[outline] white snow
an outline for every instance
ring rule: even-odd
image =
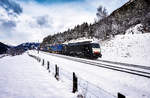
[[[42,67],[40,63],[30,57],[26,54],[23,54],[23,55],[12,57],[8,57],[8,56],[1,59],[0,60],[0,98],[76,98],[75,95],[76,94],[72,94],[65,85],[58,81],[50,75],[46,69]]]
[[[88,86],[83,87],[87,90],[84,90],[80,89],[82,94],[86,95],[87,98],[89,97],[90,98],[89,92],[93,94],[92,98],[96,98],[96,96],[106,96],[103,98],[108,98],[113,96],[117,96],[118,91],[119,92],[123,94],[128,98],[149,98],[150,96],[150,91],[148,87],[150,87],[150,80],[147,78],[142,77],[125,73],[111,70],[103,68],[100,68],[90,65],[77,62],[68,60],[62,58],[56,57],[48,53],[41,52],[38,55],[36,51],[30,51],[30,53],[38,56],[42,58],[51,62],[52,65],[56,64],[67,71],[68,72],[76,72],[77,76],[80,77],[80,82],[82,82],[82,78],[85,81],[89,82],[84,84]],[[101,48],[102,54],[102,58],[98,59],[104,60],[133,64],[135,64],[143,66],[150,66],[150,33],[141,33],[142,27],[141,23],[137,25],[127,30],[125,35],[118,35],[113,38],[110,39],[105,41],[100,41]],[[78,40],[88,40],[85,38],[81,39]],[[93,87],[89,86],[90,85],[96,85]],[[98,86],[100,90],[96,90]],[[77,40],[73,41],[75,40],[71,41],[71,42],[75,42]],[[101,91],[103,91],[104,90],[103,94]],[[107,96],[110,95],[109,97]]]
[[[118,92],[122,93],[123,94],[128,98],[148,98],[150,97],[149,88],[150,84],[150,80],[147,78],[146,78],[139,76],[128,74],[129,73],[120,72],[104,68],[94,66],[73,61],[54,56],[49,53],[41,52],[38,54],[37,55],[37,51],[30,51],[30,55],[31,54],[35,55],[47,61],[50,61],[51,65],[55,65],[56,64],[61,68],[65,70],[65,72],[70,72],[68,73],[75,72],[79,78],[79,81],[84,81],[84,82],[88,81],[89,84],[85,83],[85,87],[84,88],[88,90],[86,92],[86,90],[80,91],[85,93],[82,94],[86,94],[87,92],[87,98],[90,98],[88,95],[89,93],[94,96],[92,97],[91,98],[99,98],[95,96],[97,96],[101,97],[102,96],[106,96],[103,98],[110,98],[110,96],[113,98],[113,96],[116,97]],[[99,88],[99,90],[96,89]],[[80,59],[82,58],[77,58]],[[94,85],[96,86],[93,86]]]
[[[81,42],[89,41],[93,43],[98,43],[100,41],[95,38],[91,39],[92,38],[82,37],[81,38],[75,39],[68,41],[67,41],[62,44],[74,43]]]
[[[141,32],[143,28],[143,25],[142,24],[138,24],[132,27],[127,30],[126,29],[126,34],[134,34],[132,33],[137,34],[142,34],[142,32]]]
[[[144,33],[142,33],[143,26],[142,24],[138,24],[132,27],[127,30],[125,35],[116,35],[115,37],[108,40],[103,41],[99,41],[95,38],[91,39],[85,38],[86,37],[76,39],[74,40],[70,40],[69,42],[65,42],[65,44],[70,43],[80,42],[87,41],[99,42],[100,46],[101,44],[102,58],[98,58],[102,60],[107,60],[116,62],[120,62],[125,63],[134,64],[146,66],[150,66],[150,32]]]
[[[113,61],[117,62],[121,62],[125,63],[141,65],[146,66],[150,66],[150,33],[146,33],[142,34],[141,33],[137,33],[135,29],[132,29],[134,33],[134,34],[129,33],[129,31],[128,30],[128,34],[122,35],[118,35],[111,39],[103,42],[101,42],[102,56],[103,57],[99,59]],[[135,28],[139,26],[139,25],[135,27]],[[138,34],[135,34],[136,33]]]
[[[0,59],[0,98],[34,98],[32,97],[39,98],[76,98],[76,94],[71,94],[72,86],[72,72],[75,72],[78,78],[79,82],[79,89],[78,94],[82,94],[88,98],[98,98],[99,96],[105,98],[112,98],[116,97],[118,92],[124,94],[128,98],[150,98],[150,89],[149,91],[150,83],[150,79],[139,76],[133,75],[127,73],[115,71],[108,69],[94,66],[73,61],[54,56],[49,53],[41,52],[38,55],[37,51],[29,51],[29,53],[38,57],[45,60],[45,62],[50,61],[50,69],[51,73],[50,73],[35,60],[27,55],[26,53],[22,55],[13,57],[5,57]],[[150,42],[149,44],[150,38],[150,33],[138,34],[133,34],[129,33],[125,35],[118,35],[108,41],[101,43],[102,53],[103,57],[99,59],[110,60],[119,62],[136,64],[146,66],[150,66]],[[60,81],[55,81],[57,80],[53,78],[55,63],[60,67]],[[80,59],[82,58],[77,58]]]

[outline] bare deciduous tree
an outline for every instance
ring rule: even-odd
[[[98,21],[106,17],[107,17],[108,13],[106,8],[100,5],[97,9],[97,11],[96,15],[98,19]]]

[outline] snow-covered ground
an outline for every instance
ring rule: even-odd
[[[40,63],[30,57],[26,54],[23,54],[23,55],[11,57],[8,56],[1,59],[0,60],[0,98],[77,98],[74,96],[76,95],[71,93],[65,85],[60,82],[56,82],[58,81],[50,75],[46,69],[42,67]]]
[[[0,58],[4,57],[5,55],[4,54],[0,54]]]
[[[99,42],[101,46],[102,56],[102,58],[98,58],[102,60],[107,60],[116,62],[120,62],[125,63],[134,64],[146,66],[150,66],[150,32],[141,33],[145,31],[142,31],[143,27],[141,24],[138,24],[132,27],[127,30],[125,35],[117,35],[114,37],[108,40],[102,41],[98,41],[98,40],[94,38],[95,39],[88,39],[84,37],[83,38],[79,38],[75,40],[71,40],[68,42],[64,42],[67,43],[73,43],[77,42],[90,41]]]
[[[147,66],[150,66],[150,33],[147,33],[143,34],[135,34],[131,35],[133,34],[120,35],[114,36],[116,37],[108,41],[106,41],[102,43],[101,42],[102,55],[103,55],[101,59],[114,61],[119,62],[135,64]]]
[[[77,94],[81,94],[87,97],[84,98],[113,98],[117,97],[117,93],[120,93],[126,96],[126,98],[150,98],[150,79],[140,76],[130,74],[126,73],[103,68],[81,63],[54,56],[49,53],[41,52],[38,55],[38,51],[28,51],[28,53],[36,56],[41,58],[45,60],[45,64],[43,68],[40,63],[35,60],[27,55],[27,53],[23,54],[24,55],[16,56],[12,57],[8,56],[0,59],[0,98],[76,98]],[[146,66],[150,66],[150,33],[146,33],[142,34],[140,32],[132,34],[129,32],[136,32],[137,28],[132,28],[128,30],[126,35],[118,35],[111,39],[104,42],[100,43],[103,57],[98,59],[109,60],[119,62],[136,64]],[[71,93],[72,87],[72,73],[75,72],[78,78],[79,84],[79,88],[78,93],[74,94]],[[53,77],[56,63],[59,67],[60,75],[60,80],[59,82]],[[50,63],[50,74],[45,68],[48,60]],[[77,58],[80,59],[82,58]]]
[[[104,68],[102,68],[94,66],[73,61],[58,57],[56,57],[48,53],[41,52],[38,54],[37,55],[37,51],[30,51],[30,54],[32,54],[37,56],[47,61],[50,61],[50,64],[53,65],[57,64],[59,67],[65,69],[65,71],[70,72],[68,73],[74,72],[76,73],[78,77],[82,78],[82,79],[87,81],[91,84],[95,85],[101,89],[100,92],[103,91],[105,92],[103,93],[95,93],[94,89],[92,93],[96,94],[98,96],[108,95],[113,96],[117,96],[118,91],[119,92],[123,94],[128,98],[149,98],[150,96],[150,92],[149,88],[150,84],[150,79],[139,76],[128,74],[129,73],[120,72]],[[89,85],[86,86],[87,92],[89,91],[90,93],[91,89]],[[86,96],[86,98],[99,98],[97,97],[92,97]],[[106,98],[111,98],[109,97],[103,97]],[[79,59],[81,59],[80,57]],[[80,82],[80,79],[79,80]]]
[[[141,33],[145,31],[142,31],[143,27],[141,24],[137,24],[137,25],[132,27],[127,30],[125,35],[118,35],[113,38],[110,39],[102,42],[99,44],[101,44],[102,54],[103,55],[101,59],[106,60],[118,62],[128,63],[141,65],[146,66],[150,66],[150,32]]]

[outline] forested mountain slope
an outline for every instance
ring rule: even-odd
[[[0,54],[2,54],[6,53],[6,52],[8,49],[10,47],[0,42]]]
[[[67,29],[69,30],[61,33],[58,33],[54,35],[50,35],[44,38],[43,41],[42,45],[49,44],[56,44],[65,42],[70,40],[84,37],[89,38],[93,38],[93,37],[103,40],[107,39],[118,34],[125,34],[125,31],[131,27],[132,27],[138,24],[142,24],[143,27],[142,27],[141,31],[144,33],[150,31],[150,1],[148,0],[131,0],[124,4],[124,5],[113,12],[108,16],[105,18],[104,18],[93,24],[90,24],[84,23],[80,25],[75,26],[73,29]]]

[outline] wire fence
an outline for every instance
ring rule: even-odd
[[[48,71],[49,72],[59,81],[61,81],[65,83],[70,91],[74,92],[74,89],[78,94],[77,98],[125,98],[125,96],[119,93],[117,94],[119,95],[113,95],[110,93],[101,88],[100,87],[89,82],[79,76],[76,76],[76,74],[74,78],[73,72],[70,72],[64,69],[59,67],[57,64],[53,64],[49,61],[43,60],[45,59],[41,59],[41,58],[34,55],[28,54],[30,57],[34,58],[39,62],[40,62],[42,66],[46,68]],[[77,84],[77,86],[74,85]],[[75,78],[76,80],[73,79]]]

